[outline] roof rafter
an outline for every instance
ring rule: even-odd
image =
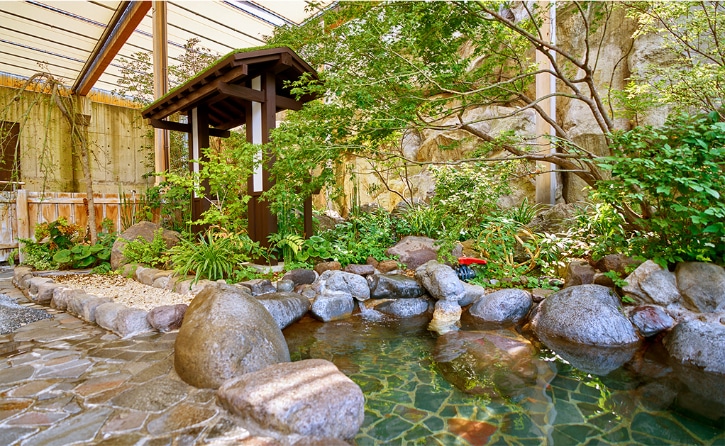
[[[151,6],[151,1],[145,0],[143,1],[125,1],[120,4],[111,20],[79,74],[72,88],[73,92],[83,96],[87,95],[121,48],[145,16]]]

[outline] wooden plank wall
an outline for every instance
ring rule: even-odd
[[[0,261],[5,261],[12,250],[18,247],[18,238],[32,238],[36,226],[41,223],[54,221],[61,217],[65,217],[70,222],[86,228],[88,219],[86,193],[48,192],[44,193],[21,190],[16,192],[0,192]],[[106,218],[110,219],[113,223],[112,231],[121,231],[125,230],[124,223],[130,221],[131,213],[136,212],[136,221],[142,220],[140,213],[142,203],[138,194],[126,194],[125,199],[121,200],[118,194],[94,194],[94,202],[96,211],[97,231],[102,231],[101,223]],[[155,214],[154,220],[158,219]]]

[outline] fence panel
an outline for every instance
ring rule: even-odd
[[[0,261],[6,261],[11,251],[18,247],[18,238],[29,238],[33,236],[36,226],[44,222],[51,222],[56,220],[60,217],[65,217],[69,222],[87,228],[87,202],[85,193],[39,192],[31,192],[24,190],[7,192],[0,192]],[[101,231],[104,218],[109,219],[112,223],[111,231],[121,231],[127,228],[123,226],[129,224],[134,216],[141,220],[142,196],[134,194],[126,194],[123,198],[117,194],[94,194],[94,201],[96,212],[96,221],[97,231]]]

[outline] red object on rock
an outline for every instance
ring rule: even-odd
[[[486,259],[482,259],[471,257],[459,257],[457,262],[461,265],[465,265],[478,264],[486,265],[487,263]]]

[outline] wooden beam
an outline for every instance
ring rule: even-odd
[[[120,4],[115,13],[78,76],[72,88],[72,92],[82,96],[87,95],[113,59],[145,16],[151,6],[151,1],[125,1]]]
[[[153,10],[152,14],[153,24],[153,76],[154,98],[157,99],[163,97],[168,91],[168,44],[167,21],[167,10],[165,1],[153,0],[152,4]],[[169,170],[169,148],[170,144],[168,131],[162,129],[156,128],[154,134],[155,172],[164,172]],[[164,179],[160,176],[156,176],[156,181],[157,185]]]
[[[189,133],[191,132],[191,126],[188,124],[170,121],[161,120],[157,119],[148,119],[147,123],[153,127],[158,129],[162,129],[175,131],[179,131]],[[226,130],[223,130],[215,128],[209,128],[209,135],[212,136],[226,138],[230,136],[230,132]]]
[[[262,103],[266,101],[264,94],[261,92],[247,87],[225,83],[220,83],[217,88],[220,93],[245,100]],[[300,102],[293,99],[282,96],[276,95],[275,98],[277,110],[291,109],[296,111],[301,109],[303,104]]]

